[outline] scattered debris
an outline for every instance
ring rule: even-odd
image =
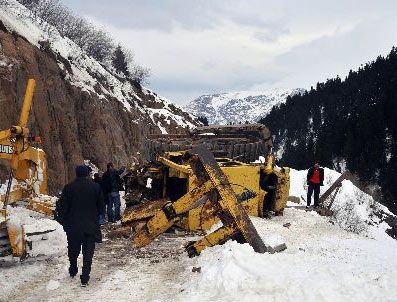
[[[281,243],[283,244],[280,244],[273,246],[266,245],[267,249],[267,253],[268,251],[271,255],[272,254],[276,253],[281,252],[287,249],[287,247],[285,243]]]
[[[114,238],[129,238],[131,235],[132,234],[131,229],[128,225],[127,227],[116,227],[118,228],[113,227],[107,234],[107,238],[113,239]]]
[[[192,273],[193,272],[201,273],[201,267],[193,267],[192,269]]]
[[[299,197],[295,196],[289,196],[288,198],[288,202],[289,201],[293,203],[299,204],[301,201],[301,199]]]
[[[334,212],[333,214],[333,211],[327,208],[320,207],[320,208],[315,209],[315,210],[319,215],[324,216],[333,216]]]

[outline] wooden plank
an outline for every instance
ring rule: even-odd
[[[332,193],[335,190],[340,186],[343,180],[348,179],[349,175],[350,177],[350,173],[349,171],[345,171],[344,173],[340,175],[340,176],[329,188],[319,199],[319,204],[322,205],[323,205],[326,200]]]

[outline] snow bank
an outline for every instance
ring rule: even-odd
[[[300,205],[290,204],[291,208],[286,208],[283,216],[267,220],[256,217],[251,218],[259,234],[265,243],[279,244],[285,242],[288,250],[275,254],[256,254],[250,245],[229,241],[223,245],[206,249],[199,257],[191,260],[189,270],[193,267],[201,267],[201,273],[191,273],[189,278],[182,286],[181,295],[175,300],[182,301],[336,301],[393,301],[397,295],[396,279],[397,275],[397,259],[395,255],[397,248],[397,242],[385,234],[386,224],[381,222],[374,213],[379,210],[389,213],[387,209],[374,201],[372,197],[361,191],[349,181],[343,181],[341,189],[336,197],[333,207],[336,216],[332,218],[320,216],[315,212],[308,212],[298,207],[306,204],[302,199]],[[306,171],[291,170],[291,184],[290,195],[306,197]],[[326,168],[323,193],[341,174]],[[282,225],[290,224],[288,228]]]
[[[32,241],[32,250],[28,251],[29,256],[35,257],[36,256],[57,256],[66,253],[66,249],[67,245],[66,236],[61,225],[54,220],[49,219],[43,215],[26,209],[21,207],[8,207],[9,216],[13,223],[24,226],[25,234],[29,235],[29,234],[51,230],[54,231],[49,233],[40,235],[28,236],[28,241]]]
[[[358,188],[349,180],[344,180],[331,208],[334,212],[334,216],[332,219],[344,229],[374,238],[383,238],[389,236],[384,232],[389,227],[386,223],[382,222],[382,216],[386,214],[394,216],[386,207],[378,203],[369,195],[365,193]],[[290,195],[301,198],[301,205],[306,205],[307,186],[306,181],[307,170],[298,171],[291,168],[290,177],[291,184],[290,189]],[[324,185],[321,189],[320,195],[324,193],[337,179],[342,174],[328,168],[324,168]],[[329,202],[331,197],[326,202],[326,205]],[[290,207],[295,204],[289,203]]]
[[[258,254],[247,244],[239,244],[234,241],[229,241],[225,244],[207,249],[198,257],[192,260],[189,270],[193,267],[201,267],[201,273],[191,273],[189,278],[182,286],[182,292],[176,301],[326,301],[390,301],[396,297],[395,279],[397,275],[397,261],[395,254],[397,243],[391,239],[387,241],[372,240],[353,233],[342,230],[339,226],[330,224],[328,220],[315,213],[290,208],[285,210],[285,216],[268,220],[252,217],[255,226],[262,237],[273,233],[285,238],[288,249],[279,254]],[[287,222],[292,223],[288,229],[282,226]]]

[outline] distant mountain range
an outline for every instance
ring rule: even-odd
[[[205,95],[198,97],[183,108],[188,112],[198,117],[206,117],[210,124],[223,124],[244,122],[246,121],[255,122],[267,115],[273,107],[285,102],[288,96],[293,96],[297,94],[301,94],[306,90],[302,89],[292,89],[288,90],[282,89],[275,89],[267,91],[246,91]]]

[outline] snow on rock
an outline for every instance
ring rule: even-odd
[[[25,38],[32,44],[40,48],[43,43],[47,45],[57,58],[58,65],[65,72],[67,80],[73,85],[88,93],[98,95],[100,99],[105,101],[113,97],[123,104],[125,110],[130,112],[133,110],[141,113],[134,122],[138,123],[143,120],[142,115],[149,115],[154,125],[158,126],[162,133],[167,133],[167,124],[174,123],[176,127],[185,128],[194,128],[196,124],[194,117],[175,105],[147,89],[139,87],[131,81],[116,73],[111,65],[101,63],[86,54],[81,48],[68,38],[61,36],[57,30],[52,26],[41,20],[36,17],[32,20],[30,11],[18,2],[14,0],[6,0],[9,5],[2,5],[0,12],[0,19],[9,30],[17,33]],[[0,57],[0,64],[5,64],[5,61]],[[149,103],[156,103],[155,108]],[[157,118],[153,117],[157,114]]]
[[[155,103],[162,104],[163,108],[152,108],[146,107],[146,110],[154,123],[158,125],[163,134],[166,134],[167,132],[161,125],[161,120],[168,125],[170,125],[172,121],[176,122],[180,127],[192,129],[198,126],[190,121],[195,120],[195,117],[187,111],[185,112],[179,107],[174,104],[169,100],[165,98],[158,95],[152,91],[144,87],[143,92],[145,95],[153,97]],[[156,117],[157,115],[157,121]]]
[[[245,91],[239,92],[204,95],[190,102],[185,108],[189,112],[193,113],[194,115],[207,117],[210,124],[223,124],[245,122],[245,121],[256,122],[267,115],[273,107],[285,102],[287,97],[297,94],[304,93],[304,89],[292,89],[290,90],[274,89],[273,90],[257,92],[258,91]]]

